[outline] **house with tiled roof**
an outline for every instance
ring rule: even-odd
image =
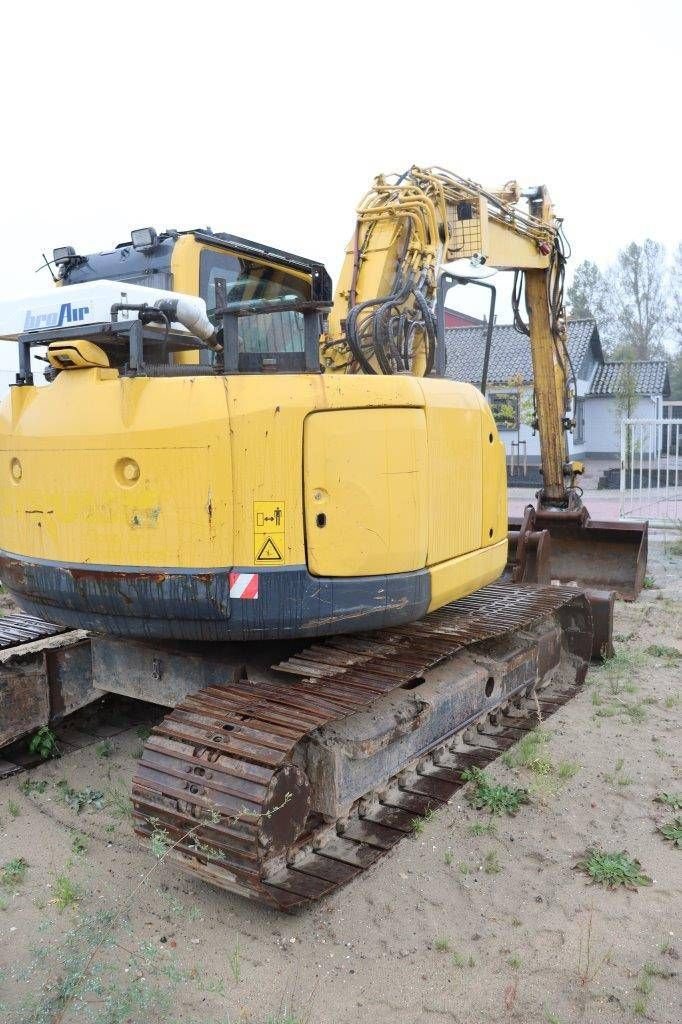
[[[570,455],[580,458],[608,459],[620,457],[620,426],[627,405],[630,418],[660,418],[663,414],[663,403],[670,393],[667,363],[663,360],[626,362],[605,360],[596,323],[592,319],[569,320],[567,344],[572,371],[576,384],[576,428],[569,436]],[[539,463],[539,437],[531,431],[533,374],[529,339],[510,324],[496,324],[493,329],[489,361],[487,396],[509,456],[527,461],[531,465]],[[447,363],[446,377],[481,385],[487,325],[473,325],[445,330]]]

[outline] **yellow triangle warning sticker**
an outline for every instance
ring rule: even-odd
[[[279,562],[283,561],[283,556],[275,544],[271,537],[267,537],[261,547],[256,556],[256,561]]]

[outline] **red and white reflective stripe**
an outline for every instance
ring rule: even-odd
[[[229,594],[230,598],[243,599],[258,599],[258,573],[245,573],[235,572],[229,574],[229,579],[230,589]]]

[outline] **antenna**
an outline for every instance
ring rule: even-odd
[[[51,267],[50,263],[47,259],[44,253],[41,253],[44,262],[44,266],[46,266],[50,273],[54,283],[57,283],[58,277],[54,273]],[[43,265],[36,269],[36,273],[43,269]]]

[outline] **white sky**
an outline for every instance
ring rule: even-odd
[[[110,248],[137,226],[176,227],[212,226],[323,260],[335,278],[354,222],[354,207],[376,173],[403,170],[412,163],[440,164],[491,187],[516,177],[522,184],[548,184],[573,248],[573,267],[584,258],[607,263],[627,241],[652,236],[671,249],[681,238],[679,77],[682,6],[679,0],[458,3],[454,0],[410,4],[348,0],[262,0],[258,3],[92,2],[5,4],[0,70],[2,105],[0,298],[48,288],[47,271],[35,276],[42,252],[69,243],[80,253]]]

